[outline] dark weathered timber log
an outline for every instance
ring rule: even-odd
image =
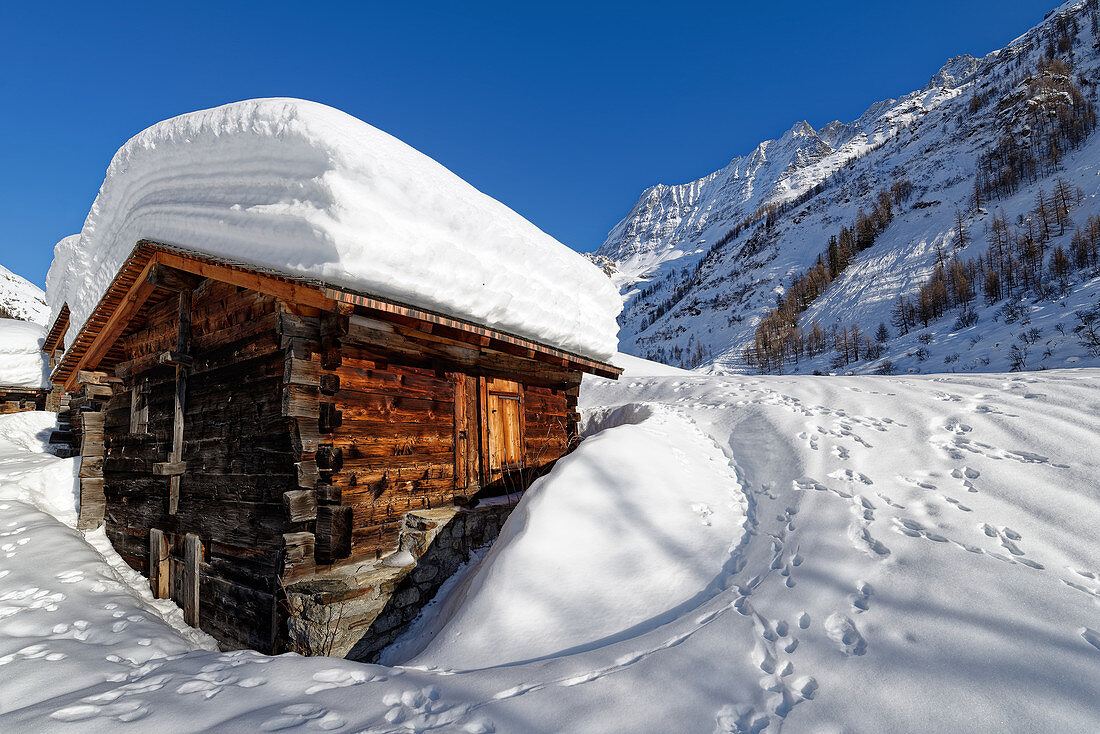
[[[338,471],[343,467],[344,452],[342,447],[337,447],[330,444],[325,444],[318,447],[315,457],[316,464],[319,471],[331,473]]]
[[[317,516],[318,508],[316,492],[312,490],[293,490],[283,493],[284,500],[287,506],[288,517],[293,522],[305,522],[315,520]]]
[[[186,402],[187,380],[187,369],[178,363],[175,367],[175,387],[172,432],[172,446],[168,463],[177,464],[183,461],[184,411]],[[190,328],[192,297],[192,290],[181,290],[178,299],[178,310],[176,351],[182,355],[188,351],[190,340]],[[178,509],[180,485],[180,475],[171,475],[169,482],[169,514],[175,514]]]
[[[76,374],[76,382],[81,385],[108,385],[107,380],[109,376],[107,372],[102,371],[78,370]]]
[[[314,420],[318,420],[320,416],[319,390],[315,387],[311,387],[294,384],[288,384],[283,388],[282,409],[282,414],[287,417]]]
[[[303,455],[302,461],[296,463],[298,475],[298,486],[304,489],[312,489],[316,487],[320,477],[319,469],[315,458],[307,458],[309,455]]]
[[[284,383],[290,385],[297,385],[309,387],[320,388],[322,372],[319,362],[309,360],[299,359],[292,356],[287,356],[284,375]]]
[[[146,277],[147,282],[154,287],[172,291],[194,290],[202,279],[196,275],[158,263],[153,265]]]
[[[318,430],[323,434],[331,434],[333,430],[341,425],[343,420],[343,412],[337,408],[335,403],[327,402],[321,402],[319,405],[319,411]]]
[[[318,484],[316,491],[315,489],[318,502],[324,504],[337,505],[341,504],[342,496],[341,488],[334,486],[329,483],[323,482]]]
[[[169,546],[163,532],[153,527],[149,532],[148,541],[149,547],[148,570],[148,576],[153,597],[160,599],[167,598],[169,594],[169,568],[168,564],[169,552]]]
[[[352,508],[347,506],[322,505],[317,508],[317,533],[315,551],[317,562],[327,564],[347,557],[351,554],[352,544],[351,532],[352,528]]]
[[[191,533],[185,535],[184,550],[184,573],[182,603],[185,621],[193,627],[198,627],[200,622],[199,610],[200,606],[200,570],[203,554],[201,541],[198,535]]]
[[[308,576],[315,571],[315,537],[313,533],[305,532],[295,532],[283,534],[284,548],[284,561],[282,575],[284,582]]]
[[[296,421],[291,431],[291,441],[295,451],[299,453],[308,453],[315,452],[321,440],[321,436],[316,422],[307,419]]]
[[[80,486],[81,504],[77,527],[82,530],[98,528],[102,523],[105,513],[106,501],[104,495],[104,478],[80,478]]]
[[[189,355],[172,350],[161,352],[158,358],[158,362],[163,365],[170,366],[174,366],[191,367],[194,363],[194,359]]]
[[[82,457],[79,473],[79,478],[101,478],[104,464],[104,458],[101,454],[100,456],[90,456]]]
[[[320,320],[315,317],[306,317],[287,312],[279,312],[277,326],[280,336],[287,338],[302,338],[312,340],[320,340]]]
[[[224,649],[250,649],[269,654],[275,652],[274,645],[276,621],[276,597],[273,591],[263,591],[215,576],[204,575],[202,582],[202,628],[217,639]]]
[[[157,476],[167,476],[171,477],[184,474],[187,469],[187,462],[180,461],[178,462],[157,462],[153,463],[152,470],[153,474]]]

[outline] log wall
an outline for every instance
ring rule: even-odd
[[[42,390],[0,387],[0,415],[27,411],[44,410],[46,406],[48,391]]]
[[[155,279],[162,296],[119,343],[125,358],[114,366],[117,382],[103,412],[104,444],[102,471],[108,535],[128,564],[149,576],[154,590],[185,605],[185,614],[227,648],[247,647],[269,653],[289,648],[285,587],[375,560],[395,551],[407,513],[470,504],[475,497],[521,491],[575,442],[579,373],[522,355],[492,351],[454,338],[445,328],[356,307],[330,312],[212,280],[190,283],[165,271]],[[508,400],[508,461],[487,415],[499,398]],[[181,288],[179,297],[164,297],[164,288]]]
[[[277,328],[276,299],[214,281],[206,281],[195,290],[191,303],[190,366],[185,404],[182,458],[187,468],[180,478],[178,509],[169,513],[169,476],[154,475],[154,464],[170,460],[176,383],[174,366],[160,364],[159,355],[177,346],[178,302],[171,298],[151,309],[146,326],[123,340],[128,359],[115,369],[126,381],[106,408],[104,473],[108,533],[115,548],[131,566],[150,576],[150,529],[161,530],[173,557],[184,563],[188,554],[187,533],[194,534],[201,543],[199,564],[198,624],[226,646],[273,651],[278,587],[287,521],[283,494],[297,485],[296,457],[282,411],[282,386],[285,358]],[[134,433],[135,390],[139,392],[147,415],[144,432]]]

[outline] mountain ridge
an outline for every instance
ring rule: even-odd
[[[737,156],[726,167],[687,184],[650,187],[594,254],[607,261],[626,303],[620,322],[621,349],[636,355],[689,367],[744,371],[740,355],[753,338],[754,329],[793,277],[806,270],[826,247],[829,236],[873,208],[878,192],[903,179],[911,184],[912,196],[877,246],[858,255],[855,269],[830,287],[808,315],[826,325],[859,322],[865,334],[890,318],[890,306],[901,295],[911,294],[932,273],[937,251],[953,238],[958,211],[973,234],[967,258],[981,253],[989,244],[990,211],[969,205],[977,164],[1011,130],[1006,128],[1004,115],[1026,92],[1039,60],[1050,54],[1067,60],[1089,100],[1095,97],[1098,70],[1096,2],[1065,3],[1008,45],[979,59],[965,54],[949,58],[920,90],[872,104],[852,123],[830,122],[817,131],[801,120],[778,138],[759,144],[749,156]],[[1079,226],[1097,206],[1096,162],[1100,151],[1090,149],[1094,140],[1081,149],[1068,151],[1058,170],[1083,191],[1084,202],[1073,217]],[[994,204],[1011,220],[1026,218],[1039,191],[1052,187],[1055,175],[1027,182],[1018,194]],[[936,366],[909,360],[908,368],[925,372]],[[950,333],[951,321],[931,329]],[[813,369],[828,367],[820,359]],[[875,369],[868,363],[854,369]]]

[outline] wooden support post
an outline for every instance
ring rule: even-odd
[[[480,480],[480,485],[484,487],[492,481],[490,465],[490,451],[488,427],[489,423],[489,407],[487,383],[485,376],[478,376],[477,381],[478,403],[478,432]]]
[[[183,447],[184,415],[186,400],[187,376],[187,367],[178,361],[175,365],[175,384],[172,447],[168,464],[179,465],[183,460]],[[179,294],[178,325],[176,352],[180,355],[186,355],[189,350],[192,290],[181,290]],[[176,514],[178,510],[180,484],[182,475],[177,473],[170,476],[169,483],[169,514]]]
[[[203,554],[201,541],[198,535],[189,533],[185,535],[184,550],[184,577],[182,593],[182,606],[186,623],[193,627],[199,627],[199,608],[201,563]]]
[[[465,388],[466,382],[464,374],[454,373],[451,377],[454,392],[453,435],[455,490],[464,490],[467,485],[466,457],[467,443],[466,400]]]
[[[169,549],[167,541],[162,531],[154,528],[149,531],[149,566],[148,577],[154,598],[168,598],[170,593],[169,576]]]
[[[77,412],[74,428],[78,430],[81,460],[79,475],[80,495],[78,529],[85,530],[97,528],[103,523],[106,506],[102,468],[105,454],[104,445],[104,412],[84,409]],[[109,394],[113,390],[105,383],[106,373],[81,370],[77,373],[80,391],[86,395],[93,389]],[[99,405],[98,401],[85,400],[86,406]]]
[[[131,392],[130,434],[135,435],[148,433],[148,416],[149,412],[148,403],[149,384],[147,379],[133,385]]]

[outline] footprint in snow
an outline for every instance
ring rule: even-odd
[[[866,582],[860,582],[857,586],[857,592],[850,597],[853,608],[859,613],[865,612],[870,609],[870,598],[874,592],[872,586]]]
[[[279,715],[266,720],[259,726],[260,730],[265,732],[280,731],[300,726],[310,721],[322,719],[328,715],[328,711],[322,707],[311,704],[292,704],[281,709]]]
[[[847,616],[837,613],[832,613],[825,621],[824,626],[827,635],[845,655],[853,655],[860,656],[866,653],[867,643],[852,620]]]

